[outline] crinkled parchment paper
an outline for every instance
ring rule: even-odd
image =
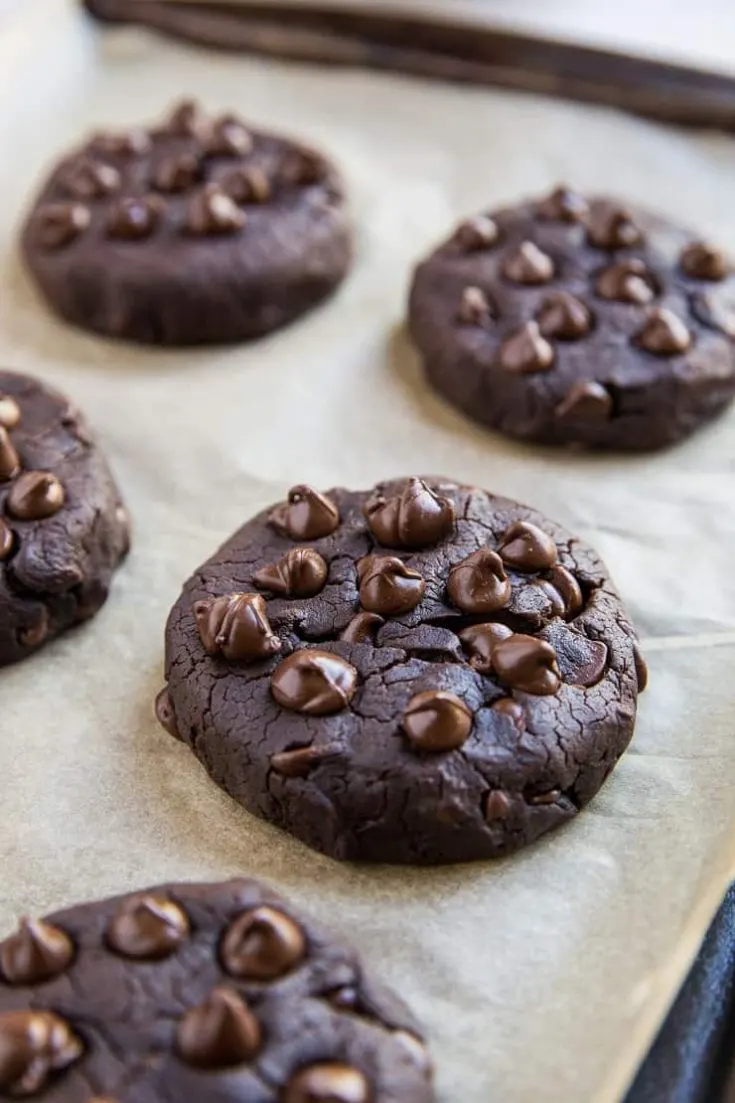
[[[57,383],[83,405],[100,431],[136,523],[134,550],[103,613],[91,623],[0,676],[1,914],[3,928],[16,916],[165,879],[262,874],[359,945],[374,969],[400,989],[429,1026],[442,1101],[605,1103],[619,1098],[679,982],[733,867],[735,855],[735,571],[735,417],[731,415],[673,452],[651,457],[582,457],[515,445],[477,429],[427,392],[400,326],[410,265],[463,212],[545,189],[559,178],[626,195],[694,223],[735,250],[732,192],[735,148],[729,138],[684,134],[607,112],[519,95],[426,83],[357,71],[333,71],[210,54],[135,32],[98,33],[68,0],[49,0],[17,14],[0,39],[0,360]],[[241,521],[299,481],[366,486],[385,476],[418,471],[444,473],[530,502],[595,544],[608,562],[642,635],[652,672],[632,749],[585,815],[529,851],[503,863],[425,870],[339,866],[248,815],[214,787],[189,753],[157,728],[150,703],[162,680],[163,625],[182,581]],[[66,329],[42,308],[16,258],[17,221],[46,164],[90,126],[154,120],[182,92],[316,142],[341,162],[353,197],[359,248],[354,272],[333,302],[287,331],[251,347],[179,353],[116,346]]]

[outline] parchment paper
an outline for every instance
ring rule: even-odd
[[[358,944],[373,969],[402,992],[429,1027],[442,1103],[608,1102],[618,1099],[676,989],[735,864],[735,741],[733,737],[735,418],[730,416],[669,454],[633,458],[586,458],[511,444],[471,425],[426,391],[400,326],[410,265],[464,212],[547,188],[559,178],[627,195],[694,223],[735,250],[732,192],[735,150],[727,138],[685,135],[607,112],[523,96],[350,71],[327,71],[210,54],[131,32],[99,36],[68,0],[49,0],[18,15],[0,42],[0,359],[59,384],[84,406],[101,433],[136,523],[134,551],[100,617],[22,664],[0,672],[1,883],[0,922],[7,929],[17,916],[170,878],[214,878],[247,872],[265,877]],[[608,562],[642,635],[652,672],[632,748],[591,808],[566,828],[511,861],[431,870],[336,865],[248,815],[215,788],[187,750],[158,730],[150,704],[162,680],[163,622],[184,578],[246,517],[279,497],[295,481],[366,486],[382,476],[432,471],[483,485],[540,507],[598,547]],[[337,157],[348,179],[359,233],[356,270],[333,302],[290,330],[250,347],[181,354],[126,348],[70,331],[43,310],[15,256],[15,235],[21,212],[47,163],[89,127],[154,120],[182,92],[316,142]]]

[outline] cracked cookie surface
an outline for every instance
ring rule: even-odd
[[[22,920],[19,928],[0,943],[0,1095],[4,1098],[37,1098],[60,1103],[156,1103],[186,1099],[210,1103],[433,1103],[432,1066],[419,1028],[402,1001],[367,976],[356,953],[327,934],[265,886],[248,878],[217,884],[171,884],[64,910],[41,920]]]
[[[213,779],[246,807],[335,858],[410,863],[438,863],[491,857],[516,849],[571,818],[596,793],[630,740],[645,670],[632,627],[605,568],[593,550],[533,509],[448,480],[411,478],[380,484],[370,492],[293,487],[287,501],[247,522],[187,583],[169,618],[166,633],[166,686],[157,700],[158,718],[169,732],[188,744]]]
[[[65,397],[30,376],[0,370],[0,666],[28,656],[62,631],[93,616],[107,599],[113,573],[128,551],[130,537],[128,517],[108,465],[82,414]]]
[[[483,214],[462,222],[447,241],[415,269],[410,295],[409,326],[429,380],[438,392],[472,418],[515,438],[549,444],[632,450],[657,449],[677,442],[720,413],[735,396],[735,276],[722,250],[662,218],[609,199],[589,199],[563,186],[542,200]]]
[[[103,335],[149,344],[182,346],[250,340],[283,326],[327,297],[345,276],[351,257],[351,235],[340,178],[331,163],[313,149],[249,127],[234,115],[207,117],[193,101],[179,104],[162,124],[154,129],[99,133],[57,165],[38,197],[23,229],[22,246],[28,265],[51,308],[69,322]]]

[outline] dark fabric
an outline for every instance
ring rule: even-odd
[[[706,937],[699,956],[635,1081],[626,1103],[735,1103],[735,885],[730,890]]]

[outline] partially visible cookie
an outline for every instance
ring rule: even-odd
[[[41,382],[17,373],[0,370],[0,666],[23,658],[72,625],[91,618],[106,601],[113,573],[128,551],[130,536],[129,519],[105,459],[82,414],[67,399]]]
[[[329,295],[343,278],[350,263],[351,237],[340,180],[330,161],[312,149],[252,128],[231,114],[208,118],[194,102],[184,102],[156,129],[98,133],[55,168],[36,201],[25,226],[22,239],[25,258],[51,308],[71,323],[107,336],[151,344],[191,346],[253,339],[288,323]]]
[[[544,199],[469,218],[416,270],[410,295],[409,325],[431,383],[447,399],[476,420],[522,440],[597,448],[643,450],[660,448],[680,440],[721,412],[735,396],[735,277],[723,251],[662,218],[609,199],[588,199],[567,188],[559,188]]]
[[[41,920],[25,920],[0,945],[0,1096],[68,1103],[158,1103],[166,1099],[207,1103],[432,1103],[431,1064],[418,1025],[400,1000],[365,976],[359,957],[257,881],[241,879],[219,884],[173,884],[71,908]]]
[[[304,485],[292,488],[286,501],[250,520],[190,578],[169,617],[166,633],[166,686],[157,700],[158,718],[167,731],[188,745],[215,781],[246,807],[335,858],[425,864],[486,858],[510,852],[574,817],[602,785],[631,738],[645,668],[628,618],[605,567],[591,548],[536,511],[481,490],[438,479],[411,479],[379,484],[373,491],[330,490],[326,495]]]

